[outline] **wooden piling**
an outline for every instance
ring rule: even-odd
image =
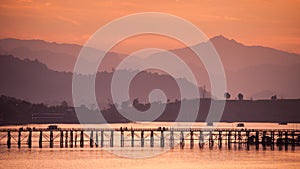
[[[84,146],[84,134],[82,130],[80,133],[80,148],[83,148]]]
[[[18,148],[21,148],[21,130],[19,130],[18,133],[18,142],[17,145],[18,143]]]
[[[228,136],[227,141],[228,139],[227,143],[228,141],[228,148],[230,151],[231,147],[231,131],[228,131]]]
[[[134,130],[131,130],[131,147],[134,147]]]
[[[219,131],[218,140],[218,145],[219,149],[222,149],[222,131]]]
[[[32,146],[32,131],[30,129],[28,137],[28,148],[31,148]]]
[[[274,135],[275,135],[273,130],[272,132],[271,130],[271,150],[274,150],[275,140]]]
[[[160,147],[163,148],[164,146],[164,139],[165,141],[164,136],[164,132],[165,131],[161,130],[160,144]]]
[[[193,131],[191,129],[190,131],[190,149],[193,149],[194,145]]]
[[[11,133],[9,129],[7,132],[7,148],[11,148]]]
[[[211,130],[209,133],[209,148],[212,149],[213,149],[214,143],[213,134]]]
[[[96,141],[95,146],[98,147],[99,145],[98,130],[97,132],[96,130]]]
[[[287,152],[288,148],[288,132],[286,130],[285,135],[285,149]]]
[[[170,134],[170,148],[173,149],[174,149],[174,133],[173,129],[171,129]]]
[[[68,148],[68,131],[66,131],[65,134],[65,148]]]
[[[64,134],[63,136],[63,131],[60,131],[60,148],[63,148],[63,140]]]
[[[53,131],[50,131],[50,141],[49,139],[50,144],[50,148],[53,148]]]
[[[70,140],[69,145],[70,143],[70,148],[73,148],[73,131],[71,129],[70,134]]]
[[[100,146],[101,148],[104,147],[104,132],[102,129],[100,132]]]
[[[264,150],[266,150],[266,131],[263,131],[262,143],[263,149]]]
[[[250,144],[249,146],[250,142],[250,132],[248,131],[246,131],[246,139],[247,137],[246,148],[248,150],[250,150]]]
[[[259,150],[259,131],[256,131],[255,140],[256,151],[257,150]]]
[[[92,149],[94,144],[93,137],[93,129],[90,133],[90,146]]]
[[[141,147],[144,147],[144,131],[142,129],[141,134]]]
[[[202,149],[204,148],[204,136],[202,131],[200,131],[199,136],[199,148]]]
[[[40,131],[39,138],[39,148],[42,148],[42,141],[43,135],[43,131]]]
[[[110,147],[113,147],[114,145],[114,130],[111,130],[110,139]]]
[[[152,129],[150,132],[150,147],[154,147],[154,134]]]
[[[185,145],[184,134],[182,130],[180,133],[180,148],[183,149]]]

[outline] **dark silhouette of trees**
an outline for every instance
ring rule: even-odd
[[[229,92],[226,92],[224,95],[224,96],[226,100],[230,99],[231,96]]]
[[[237,95],[238,99],[239,100],[243,100],[244,96],[242,93],[240,93]]]
[[[277,95],[273,95],[272,97],[271,95],[271,100],[277,100]]]

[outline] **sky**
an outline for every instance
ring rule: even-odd
[[[0,38],[36,39],[40,39],[52,42],[65,43],[73,43],[83,45],[93,33],[106,24],[113,20],[126,15],[143,12],[162,12],[172,14],[183,18],[191,22],[204,32],[208,38],[220,35],[233,39],[247,45],[259,45],[266,46],[290,52],[300,53],[300,0],[272,1],[266,0],[238,1],[234,0],[222,1],[200,0],[171,0],[159,1],[153,0],[149,1],[137,0],[116,1],[106,0],[89,0],[85,1],[77,0],[52,1],[46,0],[1,0],[0,5]],[[123,53],[127,53],[133,51],[130,47],[141,45],[146,46],[150,44],[140,43],[143,38],[137,37],[128,40],[116,50]],[[165,40],[158,41],[154,38],[150,43],[158,43],[166,48],[177,48],[176,43],[165,43]]]

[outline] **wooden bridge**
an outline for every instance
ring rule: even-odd
[[[19,148],[24,147],[31,148],[35,147],[40,148],[46,147],[51,148],[82,148],[86,147],[95,148],[132,147],[151,147],[170,148],[172,149],[178,146],[183,149],[187,144],[192,149],[196,143],[200,149],[207,147],[210,149],[216,148],[220,149],[225,148],[230,149],[234,148],[247,150],[254,149],[258,150],[262,148],[264,150],[274,150],[276,146],[280,150],[295,150],[295,146],[300,146],[300,130],[265,129],[240,129],[216,128],[212,129],[206,128],[169,128],[165,127],[151,128],[124,128],[119,128],[42,128],[0,129],[0,148]]]

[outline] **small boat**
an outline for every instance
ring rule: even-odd
[[[207,122],[207,126],[213,126],[213,122]]]
[[[287,125],[289,123],[285,122],[280,122],[277,124],[282,125]]]
[[[238,122],[237,127],[245,127],[244,123],[239,123]]]

